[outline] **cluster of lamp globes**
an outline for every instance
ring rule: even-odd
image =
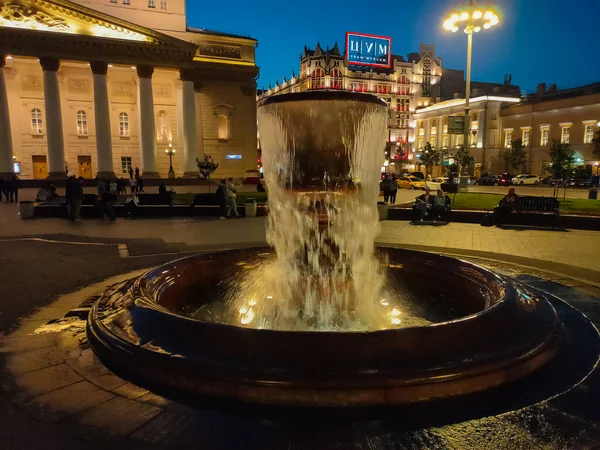
[[[499,16],[494,12],[490,10],[484,12],[476,8],[473,12],[464,11],[454,12],[444,21],[443,25],[444,29],[454,32],[458,31],[461,23],[464,23],[464,33],[480,32],[482,28],[488,29],[499,23]]]

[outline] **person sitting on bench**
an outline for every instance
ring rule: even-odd
[[[437,219],[441,219],[446,216],[449,211],[451,202],[449,196],[445,195],[442,189],[437,189],[437,195],[433,198],[432,202],[433,206],[433,213],[434,221]]]
[[[501,225],[506,220],[508,216],[512,211],[516,211],[518,206],[518,197],[516,193],[514,188],[510,188],[508,194],[500,201],[498,206],[494,210],[494,220],[497,225]]]
[[[416,198],[415,207],[414,205],[414,210],[419,212],[419,219],[421,222],[424,220],[425,216],[432,212],[433,204],[433,197],[431,194],[430,188],[427,187],[425,190],[425,193]]]

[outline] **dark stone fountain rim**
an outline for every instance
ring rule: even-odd
[[[333,100],[352,101],[356,101],[375,104],[386,107],[388,106],[385,101],[378,97],[367,93],[353,92],[328,89],[314,90],[295,93],[290,93],[278,94],[259,101],[258,107],[280,103],[307,101],[329,101]]]
[[[152,384],[199,394],[263,403],[330,406],[347,406],[409,403],[458,396],[494,387],[525,376],[543,366],[554,357],[562,341],[562,326],[552,305],[541,297],[530,303],[522,297],[523,287],[505,290],[501,301],[480,313],[469,317],[430,326],[365,332],[338,333],[261,330],[201,322],[171,313],[148,299],[140,300],[139,278],[136,283],[128,282],[110,291],[95,304],[88,319],[88,337],[93,348],[108,365],[125,374]],[[438,255],[388,248],[383,250],[400,261],[402,257],[421,258],[428,262],[453,259]],[[474,274],[499,278],[490,272],[469,263],[455,260],[456,264],[471,268]],[[178,259],[179,264],[209,257],[205,255]],[[172,270],[172,264],[160,267]]]

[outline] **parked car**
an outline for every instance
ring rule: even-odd
[[[499,178],[501,177],[494,175],[489,175],[487,176],[483,176],[477,180],[473,181],[475,185],[484,186],[498,186],[499,184]]]
[[[553,186],[555,185],[557,181],[554,177],[550,175],[551,176],[547,176],[541,179],[540,180],[540,184]]]
[[[398,178],[397,183],[399,188],[414,189],[425,189],[425,183],[423,180],[413,176],[406,177],[402,177]]]
[[[436,183],[447,183],[448,181],[448,177],[437,177],[432,179],[432,181]]]
[[[540,183],[540,179],[537,175],[527,174],[522,174],[512,178],[512,184],[519,185],[537,185]]]
[[[584,188],[589,188],[593,186],[593,177],[591,176],[580,177],[582,176],[578,177],[575,177],[568,179],[567,184],[569,187]]]
[[[246,170],[243,175],[242,182],[245,184],[260,184],[260,171],[257,169],[254,169],[250,170]]]
[[[421,172],[412,172],[410,175],[410,176],[418,178],[422,180],[426,179],[425,178],[425,175]]]

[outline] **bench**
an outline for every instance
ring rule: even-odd
[[[523,196],[518,198],[517,208],[506,216],[510,219],[514,218],[519,219],[526,218],[527,222],[526,225],[542,225],[547,226],[547,218],[550,218],[552,228],[556,227],[557,221],[559,214],[559,202],[556,198],[552,197]],[[512,220],[509,220],[510,224],[514,224]]]

